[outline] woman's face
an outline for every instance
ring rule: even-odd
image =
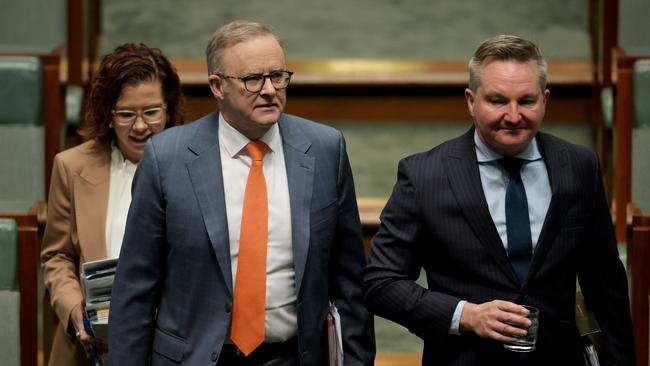
[[[157,80],[141,82],[133,85],[124,86],[113,110],[113,119],[111,125],[114,129],[116,134],[116,143],[125,158],[134,163],[139,162],[146,142],[150,136],[163,130],[168,120],[161,82]]]

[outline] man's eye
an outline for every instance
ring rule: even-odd
[[[535,100],[529,99],[524,99],[519,102],[520,105],[531,105],[535,103]]]
[[[505,102],[505,100],[497,98],[491,98],[487,101],[492,104],[504,104]]]
[[[258,82],[263,79],[263,76],[261,75],[250,75],[243,77],[242,80],[245,81]]]

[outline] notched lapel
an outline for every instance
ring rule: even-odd
[[[449,184],[459,205],[478,239],[487,249],[489,253],[502,270],[514,283],[519,284],[519,281],[513,269],[497,231],[486,203],[486,199],[482,188],[480,175],[473,139],[473,128],[451,148],[444,161],[445,168],[448,173]]]
[[[294,127],[283,117],[280,121],[279,125],[282,138],[290,199],[292,234],[292,243],[293,249],[296,293],[300,293],[300,288],[305,269],[309,249],[310,235],[310,209],[313,192],[314,169],[317,158],[308,153],[311,143],[308,138]]]
[[[540,151],[545,162],[551,187],[552,196],[546,216],[532,259],[528,274],[528,278],[533,277],[540,267],[543,261],[560,229],[562,219],[567,211],[570,199],[567,196],[570,178],[568,173],[570,165],[567,150],[557,146],[553,146],[552,142],[540,137]]]
[[[186,165],[192,186],[195,192],[209,238],[223,276],[231,295],[233,292],[228,229],[225,204],[223,180],[218,139],[218,122],[216,118],[198,122],[203,124],[198,127],[194,138],[188,148],[196,157],[190,158]]]
[[[96,159],[89,155],[90,162],[80,172],[78,178],[74,180],[74,189],[73,187],[77,230],[80,245],[90,244],[81,248],[84,257],[83,261],[89,261],[102,259],[106,257],[106,245],[105,228],[108,203],[110,171],[110,159],[106,160],[103,156]]]

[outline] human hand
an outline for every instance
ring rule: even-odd
[[[105,353],[109,350],[107,346],[102,340],[95,338],[86,332],[83,322],[83,312],[81,304],[74,306],[71,312],[70,318],[74,327],[76,331],[75,335],[77,339],[80,343],[84,349],[86,355],[89,355],[91,351],[91,347],[94,346],[98,353],[101,354]]]
[[[461,314],[460,325],[460,329],[472,331],[481,337],[495,340],[504,343],[514,342],[516,337],[520,337],[527,334],[527,329],[532,324],[530,320],[525,317],[529,311],[521,306],[511,302],[500,300],[495,300],[480,304],[466,303]]]

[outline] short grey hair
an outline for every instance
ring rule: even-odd
[[[545,90],[547,82],[547,64],[539,48],[531,41],[512,35],[499,35],[486,40],[480,45],[469,62],[469,88],[475,93],[481,82],[480,75],[480,69],[482,64],[486,59],[491,58],[499,60],[514,60],[524,62],[531,60],[535,60],[538,66],[539,72],[539,83],[541,90]]]
[[[222,62],[224,50],[228,47],[254,38],[271,35],[277,40],[281,47],[283,47],[282,43],[276,35],[266,26],[262,23],[244,20],[236,20],[218,28],[213,34],[206,48],[206,55],[209,75],[224,72]]]

